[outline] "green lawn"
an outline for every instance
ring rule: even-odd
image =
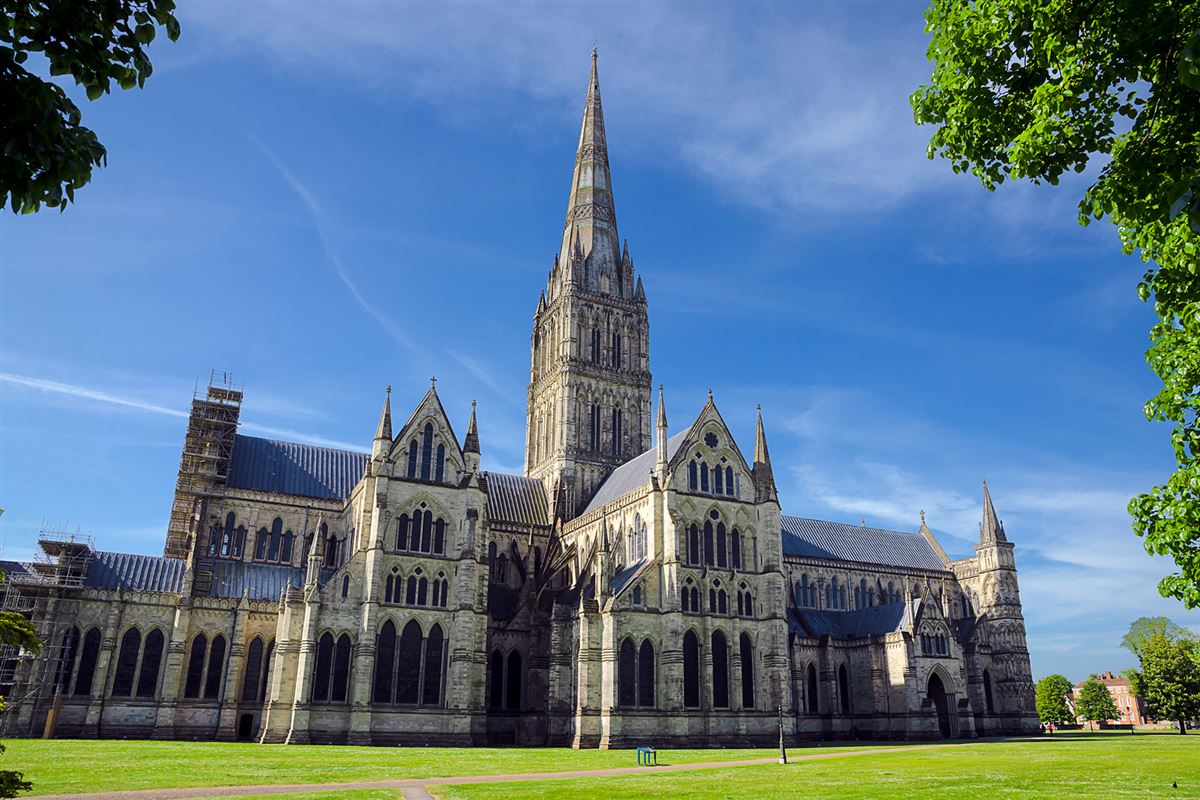
[[[8,739],[0,767],[21,770],[34,784],[33,795],[131,789],[200,786],[330,783],[443,776],[562,771],[637,765],[633,750],[520,749],[303,746],[263,745],[240,743],[91,740],[48,740]],[[662,751],[660,764],[770,757],[775,750],[705,750]]]
[[[1122,798],[1200,798],[1200,736],[1089,734],[1065,734],[1041,741],[994,741],[949,748],[793,762],[787,766],[769,765],[655,775],[652,767],[642,776],[429,787],[436,796],[450,800],[570,797],[589,798],[657,796],[687,798],[914,798],[987,798],[1105,797]],[[343,782],[445,776],[560,771],[637,765],[632,751],[577,751],[566,749],[492,749],[259,746],[254,744],[75,740],[7,740],[8,750],[0,765],[25,771],[37,794],[170,787]],[[773,757],[775,750],[711,750],[661,751],[660,764]],[[399,790],[366,789],[270,796],[290,800],[390,800],[402,797]],[[897,745],[880,743],[790,749],[791,756]]]
[[[568,797],[591,798],[667,797],[709,800],[752,797],[825,799],[834,798],[910,798],[917,800],[931,798],[1005,800],[1012,798],[1200,798],[1200,736],[1099,734],[1094,736],[1060,736],[1044,741],[991,742],[952,748],[797,762],[789,764],[629,777],[435,787],[430,790],[444,800],[473,800]]]

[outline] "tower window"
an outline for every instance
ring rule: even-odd
[[[619,333],[614,332],[611,336],[610,366],[615,369],[620,369],[622,365],[622,338]]]
[[[622,452],[621,444],[623,435],[622,414],[622,410],[618,408],[614,407],[612,411],[612,433],[610,445],[610,451],[612,455],[620,456]]]
[[[599,364],[601,359],[601,337],[599,328],[593,327],[591,332],[590,361],[595,364]]]

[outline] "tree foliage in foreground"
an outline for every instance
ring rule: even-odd
[[[1091,723],[1117,719],[1120,715],[1115,702],[1107,686],[1093,675],[1080,687],[1080,691],[1077,701],[1077,710],[1080,717]]]
[[[1070,722],[1075,719],[1068,703],[1068,696],[1072,694],[1073,686],[1066,677],[1059,674],[1053,674],[1043,678],[1037,682],[1035,689],[1036,701],[1036,711],[1041,722],[1058,724]]]
[[[16,612],[0,612],[0,645],[6,645],[37,653],[41,648],[41,643],[28,619]],[[24,780],[23,772],[10,770],[0,770],[0,798],[17,797],[19,793],[32,790],[32,783]],[[0,697],[0,715],[6,712],[4,698]],[[6,574],[0,570],[0,585],[6,581]],[[6,748],[0,743],[0,756],[4,753]]]
[[[911,98],[916,122],[936,126],[927,155],[949,159],[955,172],[974,174],[989,190],[1011,178],[1056,184],[1066,172],[1082,172],[1094,157],[1104,165],[1079,202],[1079,223],[1107,219],[1116,226],[1125,253],[1138,253],[1147,266],[1137,292],[1143,300],[1153,299],[1158,320],[1151,330],[1147,361],[1164,386],[1143,408],[1149,420],[1170,423],[1177,468],[1166,482],[1131,500],[1129,510],[1148,553],[1172,556],[1181,571],[1160,581],[1159,591],[1192,607],[1200,605],[1200,309],[1200,4],[1192,0],[970,0],[932,0],[925,16],[931,40],[926,54],[934,64],[930,84],[919,88]]]
[[[1187,638],[1172,639],[1162,633],[1153,635],[1143,644],[1140,656],[1140,667],[1130,673],[1132,691],[1146,703],[1148,716],[1159,721],[1168,720],[1177,722],[1181,734],[1186,733],[1185,721],[1200,719],[1200,644]]]
[[[52,76],[70,76],[94,100],[109,92],[114,82],[123,89],[143,86],[153,69],[144,49],[155,39],[158,27],[163,27],[172,41],[181,33],[174,11],[174,0],[90,0],[84,3],[59,0],[0,0],[0,131],[0,206],[9,205],[14,213],[30,213],[44,205],[63,209],[74,200],[74,192],[90,181],[93,167],[106,163],[106,151],[94,132],[81,124],[82,113],[61,86],[29,70],[29,55],[38,53]]]

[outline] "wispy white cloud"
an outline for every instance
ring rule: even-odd
[[[0,376],[0,381],[14,385],[26,387],[40,392],[80,399],[152,413],[186,418],[189,412],[148,402],[135,398],[127,397],[96,389],[39,378],[3,372]]]
[[[0,382],[33,390],[40,393],[76,399],[93,406],[97,404],[129,409],[134,411],[178,418],[188,418],[189,412],[179,408],[174,408],[105,390],[5,372],[0,372]],[[241,421],[239,429],[267,435],[281,437],[288,440],[328,447],[361,451],[365,449],[361,443],[349,443],[303,432],[259,424],[251,421]]]
[[[602,52],[602,84],[609,88],[609,131],[635,132],[638,144],[687,167],[738,201],[779,212],[868,210],[890,207],[910,196],[954,181],[945,165],[929,163],[923,154],[930,132],[913,125],[907,97],[928,74],[919,8],[889,8],[882,19],[843,19],[838,13],[787,15],[762,6],[744,14],[730,13],[730,7],[687,4],[641,5],[637,14],[612,13],[612,7],[576,4],[472,5],[349,3],[262,4],[197,4],[181,10],[201,46],[216,54],[257,51],[300,76],[339,74],[372,95],[401,95],[431,104],[452,119],[490,120],[544,135],[547,113],[560,125],[578,114],[589,50],[595,39]],[[513,94],[536,99],[535,110],[511,102]]]
[[[338,251],[333,244],[325,215],[313,194],[265,145],[253,136],[248,137],[277,171],[308,212],[326,255],[336,275],[362,310],[378,323],[394,340],[415,354],[420,354],[422,350],[407,332],[367,299],[360,291],[348,272]]]

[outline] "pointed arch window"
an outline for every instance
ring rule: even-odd
[[[986,710],[988,714],[995,714],[992,685],[989,671],[985,669],[983,672],[983,679]]]
[[[615,369],[620,369],[622,365],[622,337],[617,331],[611,334],[610,366]]]
[[[101,642],[101,634],[99,628],[92,628],[84,637],[80,654],[74,689],[74,696],[86,696],[91,693]]]
[[[701,492],[709,492],[710,482],[708,466],[703,462],[699,462],[700,489]]]
[[[352,649],[352,643],[348,634],[342,634],[339,638],[334,653],[332,682],[330,700],[334,702],[346,702],[348,694],[348,687]]]
[[[207,651],[207,637],[201,632],[193,639],[190,650],[185,685],[184,698],[199,698],[201,689],[205,658]]]
[[[600,450],[601,440],[601,425],[600,406],[597,404],[592,404],[590,409],[589,442],[589,451],[596,452]]]
[[[704,556],[703,561],[706,566],[712,566],[714,563],[714,529],[711,521],[706,520],[703,530],[704,534],[703,546],[704,548]]]
[[[733,528],[731,535],[731,565],[733,569],[743,569],[742,546],[742,538],[738,528]]]
[[[120,649],[116,664],[111,696],[116,697],[128,697],[132,694],[141,642],[141,633],[136,627],[130,627],[121,638]]]
[[[267,560],[272,561],[279,561],[281,543],[283,528],[283,522],[281,518],[276,517],[272,524],[269,542],[269,547],[267,556]]]
[[[631,638],[625,638],[620,645],[618,661],[618,705],[626,708],[635,707],[637,699],[637,659],[636,648]]]
[[[717,466],[713,471],[714,492],[717,494],[724,494],[724,473],[721,467]]]
[[[263,640],[257,636],[252,639],[248,648],[244,670],[243,683],[241,698],[242,702],[254,702],[258,697],[261,678],[264,649]]]
[[[689,490],[694,491],[698,491],[698,469],[697,462],[693,460],[688,463],[688,482]]]
[[[806,691],[806,709],[808,713],[815,714],[819,713],[818,682],[816,669],[814,664],[810,663],[807,670]]]
[[[753,709],[755,705],[755,689],[753,648],[751,640],[748,634],[744,632],[739,636],[739,653],[741,672],[742,708]]]
[[[723,522],[718,522],[716,528],[716,565],[722,568],[726,567],[728,562],[727,555],[727,535],[726,528]]]
[[[433,452],[433,427],[431,423],[427,422],[424,427],[422,435],[420,477],[423,480],[429,480],[431,476],[431,472]]]
[[[204,688],[204,699],[215,699],[219,697],[221,688],[225,658],[226,641],[223,635],[217,635],[212,641],[210,648]]]
[[[420,625],[414,620],[410,620],[405,626],[400,638],[398,663],[396,675],[396,704],[418,704],[419,697],[422,639]]]
[[[713,704],[715,708],[729,708],[729,662],[727,641],[724,634],[718,630],[713,633],[711,638],[712,650],[712,670]]]
[[[699,528],[694,522],[688,529],[688,563],[694,565],[699,565],[701,560],[700,555],[701,554]]]
[[[318,643],[315,667],[314,684],[312,700],[316,702],[321,702],[329,699],[329,693],[334,651],[334,639],[331,633],[326,632],[321,637]]]
[[[615,456],[620,456],[622,453],[623,421],[622,410],[615,406],[612,410],[612,424],[610,446],[610,453]]]
[[[700,662],[700,654],[699,641],[694,631],[689,630],[684,634],[683,645],[684,689],[684,708],[700,708],[700,678],[699,674]]]
[[[593,327],[591,331],[590,346],[590,361],[594,364],[599,364],[601,360],[601,334],[598,327]]]
[[[407,457],[407,477],[415,480],[418,476],[418,464],[419,446],[417,438],[410,439]]]
[[[504,658],[499,649],[493,651],[489,659],[489,674],[490,696],[489,707],[496,710],[503,708],[504,666]]]
[[[638,707],[653,708],[655,704],[655,679],[656,671],[654,647],[649,639],[644,639],[638,652]]]
[[[376,653],[374,669],[373,694],[373,700],[377,703],[390,703],[392,699],[393,676],[395,669],[396,643],[397,639],[395,625],[391,620],[387,620],[382,627],[376,641]]]
[[[735,496],[735,487],[734,474],[732,468],[727,466],[725,469],[725,484],[726,494],[729,496]]]
[[[440,625],[434,624],[426,638],[425,645],[425,659],[422,696],[422,705],[437,706],[441,704],[443,683],[444,637]]]
[[[136,689],[136,696],[142,698],[152,698],[156,695],[158,681],[165,641],[164,633],[159,629],[155,629],[147,635],[144,646]]]
[[[851,710],[851,705],[850,690],[847,670],[844,664],[839,667],[838,676],[839,700],[842,714],[849,714]]]

